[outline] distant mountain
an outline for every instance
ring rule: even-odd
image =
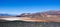
[[[48,15],[58,15],[56,16],[60,15],[60,11],[52,10],[50,11],[43,12],[33,13],[24,13],[20,15],[16,16],[19,17],[42,17]]]
[[[52,11],[43,12],[46,13],[49,15],[60,15],[60,11],[54,10]]]
[[[5,14],[0,14],[0,16],[9,16],[11,15]]]
[[[0,14],[0,16],[13,16],[15,15],[7,14]]]

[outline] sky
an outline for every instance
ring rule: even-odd
[[[33,13],[38,12],[42,12],[50,10],[60,10],[60,0],[0,0],[0,13],[6,13],[11,14],[15,14],[28,13]]]

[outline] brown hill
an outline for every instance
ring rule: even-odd
[[[50,15],[54,17],[55,16],[60,16],[60,11],[55,11],[57,10],[53,11],[55,10],[52,11],[48,11],[44,12],[32,13],[24,13],[20,15],[17,16],[20,17],[34,17],[32,18],[41,17],[45,17]]]
[[[51,11],[42,12],[34,13],[24,13],[20,15],[17,16],[20,17],[27,17],[39,19],[46,20],[54,22],[60,22],[60,11],[58,10],[59,11],[53,10]]]

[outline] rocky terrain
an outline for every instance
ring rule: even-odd
[[[35,19],[46,20],[53,22],[60,22],[60,11],[58,10],[53,10],[49,11],[42,12],[34,13],[24,13],[20,15],[16,16],[19,17],[28,17],[33,19],[34,18]]]
[[[19,16],[19,20],[23,19],[21,20],[25,21],[38,22],[60,22],[60,11],[52,10],[54,11],[47,11],[43,12],[31,13],[23,13],[19,15],[12,17],[14,16],[0,16],[0,18],[8,18],[6,19],[11,18],[13,19],[14,18],[18,18]]]

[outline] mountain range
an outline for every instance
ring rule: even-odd
[[[60,22],[60,10],[52,10],[43,12],[31,13],[23,13],[23,14],[16,16],[19,17],[28,17],[33,19],[33,18],[37,20],[37,19],[50,21],[53,22]]]
[[[33,17],[39,16],[43,17],[41,16],[53,15],[58,15],[56,16],[60,15],[60,11],[52,10],[54,11],[48,11],[44,12],[32,13],[24,13],[20,15],[16,16],[19,17]]]
[[[52,11],[48,11],[42,12],[30,13],[23,13],[19,15],[17,15],[15,16],[16,18],[19,17],[19,18],[24,17],[23,19],[25,19],[26,16],[27,18],[26,19],[30,18],[28,19],[31,20],[36,20],[34,21],[38,20],[40,21],[44,21],[48,20],[46,21],[56,22],[60,22],[60,11],[58,10],[59,11],[54,10]],[[0,16],[14,16],[9,14],[0,14]],[[14,17],[11,17],[12,18]],[[9,18],[9,17],[8,17],[8,18]]]

